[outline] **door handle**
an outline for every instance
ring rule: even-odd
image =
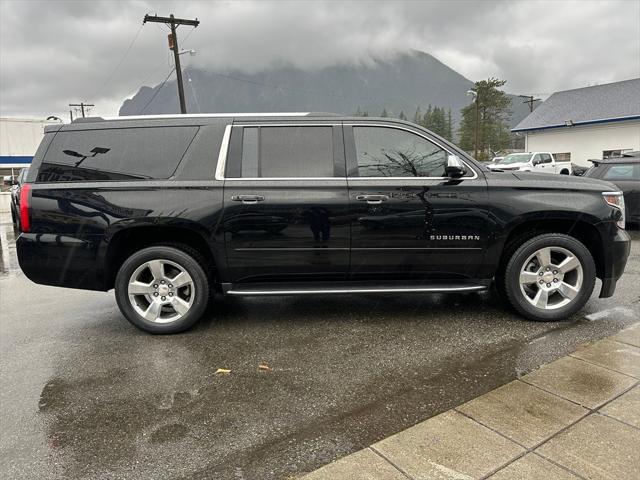
[[[235,195],[231,197],[232,202],[233,201],[239,201],[243,203],[244,204],[254,204],[258,202],[266,200],[265,199],[265,197],[260,195]]]
[[[385,201],[389,200],[389,196],[387,195],[357,195],[355,200],[361,201],[365,201],[369,204],[380,204]]]

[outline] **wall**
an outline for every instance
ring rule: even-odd
[[[640,121],[629,121],[627,122],[615,122],[606,124],[566,127],[539,131],[527,132],[525,145],[526,151],[548,151],[554,153],[571,152],[571,162],[578,165],[590,166],[589,159],[601,159],[603,150],[626,149],[640,150]]]
[[[57,122],[35,119],[4,118],[0,118],[0,167],[7,167],[11,165],[30,163],[42,139],[45,125],[57,124]]]

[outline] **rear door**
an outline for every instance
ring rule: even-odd
[[[345,279],[348,273],[349,253],[348,197],[341,123],[296,123],[266,123],[234,124],[231,128],[229,147],[224,177],[224,212],[222,222],[231,282],[302,281]]]
[[[403,125],[364,123],[344,124],[351,215],[351,274],[354,279],[368,280],[449,279],[473,279],[482,263],[487,243],[486,181],[482,173],[468,166],[465,177],[453,180],[443,174],[450,151],[425,133]]]

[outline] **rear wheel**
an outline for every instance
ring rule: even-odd
[[[574,238],[563,234],[545,234],[533,238],[520,246],[513,254],[508,263],[503,277],[504,291],[509,302],[519,313],[530,319],[540,321],[552,321],[564,319],[572,315],[582,308],[591,295],[595,284],[595,263],[588,249],[580,242]]]
[[[177,333],[188,329],[198,321],[206,309],[209,298],[209,288],[208,279],[203,267],[196,259],[197,255],[190,255],[187,251],[171,246],[155,246],[140,250],[129,257],[120,268],[115,281],[115,293],[118,306],[125,317],[135,326],[150,333]]]

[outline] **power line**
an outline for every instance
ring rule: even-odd
[[[145,24],[142,24],[137,31],[132,40],[129,44],[124,53],[124,54],[116,66],[108,76],[104,82],[101,86],[91,97],[96,98],[104,89],[107,85],[113,78],[113,77],[122,65],[139,36]]]
[[[142,109],[139,114],[142,114],[155,98],[162,88],[166,83],[174,71],[176,67],[172,67],[169,73],[162,83],[159,86],[152,96]]]

